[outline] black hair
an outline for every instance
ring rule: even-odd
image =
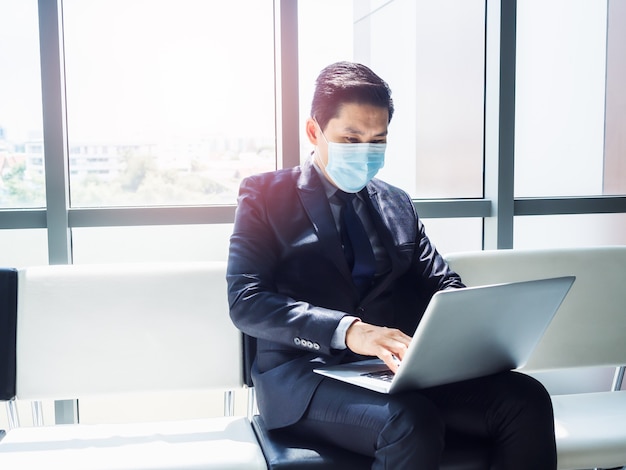
[[[344,61],[332,64],[324,68],[317,77],[310,115],[316,119],[323,130],[331,119],[338,116],[341,106],[347,103],[367,104],[388,109],[388,121],[392,118],[394,107],[390,89],[387,83],[378,76],[369,68],[362,64]]]

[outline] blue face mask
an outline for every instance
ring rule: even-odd
[[[355,193],[364,188],[366,184],[370,181],[384,165],[384,156],[386,148],[386,143],[342,143],[328,142],[322,131],[322,135],[328,146],[328,162],[325,169],[327,174],[335,185],[341,190],[348,193]]]

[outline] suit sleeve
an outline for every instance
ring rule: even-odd
[[[426,234],[424,226],[419,217],[417,220],[418,227],[416,245],[416,251],[414,259],[414,267],[417,271],[419,276],[424,280],[424,284],[430,298],[436,291],[452,288],[460,288],[465,287],[459,275],[449,267],[448,263],[444,259]]]
[[[345,312],[319,307],[283,294],[276,289],[275,272],[279,269],[283,244],[281,231],[272,202],[272,189],[262,177],[250,177],[241,183],[233,233],[231,237],[227,272],[228,294],[231,319],[240,330],[253,337],[266,339],[283,345],[325,354],[332,354],[331,342],[333,334]],[[279,197],[288,197],[282,193]]]

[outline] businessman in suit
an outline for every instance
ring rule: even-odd
[[[242,181],[230,247],[227,278],[231,319],[240,330],[257,339],[257,354],[252,372],[261,414],[269,428],[287,428],[292,432],[329,441],[336,445],[373,457],[375,469],[438,469],[446,432],[458,432],[482,438],[490,444],[493,469],[556,469],[556,459],[552,407],[547,391],[531,377],[512,372],[421,390],[389,395],[381,394],[325,378],[313,372],[316,367],[378,356],[395,372],[405,353],[430,297],[439,290],[464,287],[459,275],[451,270],[430,241],[407,193],[373,177],[383,164],[389,124],[394,109],[389,86],[370,69],[360,64],[341,62],[326,67],[317,78],[310,118],[306,119],[306,133],[314,149],[309,159],[298,167],[253,176]]]

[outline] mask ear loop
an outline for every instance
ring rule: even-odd
[[[329,142],[326,137],[317,120],[314,116],[312,119],[315,123],[319,130],[322,137],[326,143],[328,149],[329,143]],[[318,165],[321,167],[323,166],[321,156],[319,152],[319,145],[317,145],[316,148],[315,153]]]
[[[320,131],[320,135],[321,134],[323,138],[327,145],[329,143],[323,131],[316,118],[314,117],[312,117],[312,119],[315,123]]]

